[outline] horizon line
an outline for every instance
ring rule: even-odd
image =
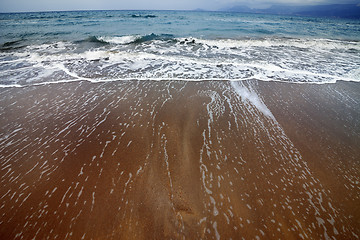
[[[213,12],[221,12],[221,10],[214,10],[196,9],[76,9],[72,10],[49,10],[29,11],[15,11],[1,12],[0,10],[0,14],[17,13],[42,13],[61,12],[76,12],[95,11],[197,11],[202,12],[200,11]]]
[[[42,10],[36,11],[38,10],[22,11],[0,11],[0,14],[22,13],[41,13],[60,12],[71,12],[92,11],[192,11],[197,12],[195,11],[202,12],[232,12],[234,11],[222,10],[224,9],[211,10],[199,8],[194,8],[196,9],[83,9],[61,10]],[[321,6],[342,5],[356,5],[360,7],[360,3],[347,3],[343,4],[339,3],[334,3],[336,4],[323,4],[305,5],[301,5],[295,4],[297,5],[289,4],[273,4],[270,6],[299,6],[297,7],[303,6],[301,7],[308,6]],[[258,8],[254,8],[248,7],[251,9],[260,9]],[[247,6],[245,5],[236,5],[239,6]],[[269,8],[265,8],[263,9],[267,9]]]

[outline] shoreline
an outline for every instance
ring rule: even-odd
[[[317,238],[355,238],[359,236],[360,210],[357,204],[360,197],[359,178],[360,134],[359,83],[341,82],[326,84],[292,84],[277,82],[253,81],[230,82],[226,81],[128,81],[101,82],[95,85],[85,81],[18,88],[0,89],[1,111],[0,175],[1,181],[0,238],[20,238],[91,238],[98,239],[121,238],[139,239],[152,238],[253,238],[280,239]]]
[[[209,82],[250,82],[248,81],[261,82],[290,84],[321,85],[328,85],[342,83],[359,83],[359,81],[351,80],[337,80],[334,82],[295,82],[276,80],[260,80],[255,78],[243,79],[189,79],[171,79],[171,80],[163,78],[159,79],[154,78],[148,79],[140,79],[131,78],[127,79],[103,80],[81,79],[64,80],[52,82],[43,82],[35,83],[27,85],[14,84],[4,85],[0,85],[0,89],[13,88],[24,88],[31,87],[44,86],[54,84],[80,83],[83,82],[94,84],[98,84],[118,82],[170,82],[196,82],[200,83]]]

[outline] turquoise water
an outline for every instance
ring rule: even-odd
[[[0,83],[2,87],[18,86],[63,81],[85,80],[92,81],[106,81],[135,79],[154,80],[170,79],[195,81],[200,80],[239,80],[258,79],[266,81],[279,81],[325,83],[341,80],[348,81],[360,81],[360,20],[351,20],[270,15],[212,12],[158,11],[83,11],[73,12],[21,13],[0,14]]]

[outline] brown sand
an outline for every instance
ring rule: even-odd
[[[360,83],[343,83],[320,85],[259,82],[173,82],[130,81],[92,84],[84,82],[0,89],[0,181],[0,239],[234,239],[357,239],[360,235],[360,94]]]

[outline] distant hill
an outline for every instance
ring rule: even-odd
[[[250,8],[246,6],[236,6],[220,9],[223,11],[235,12],[252,13],[261,13],[274,14],[287,15],[310,16],[326,17],[345,18],[360,19],[360,5],[352,4],[333,4],[331,5],[327,5],[305,6],[296,6],[278,5],[274,5],[269,8],[265,9],[256,9]]]
[[[192,11],[198,12],[202,12],[207,11],[201,8],[197,8],[192,10]]]

